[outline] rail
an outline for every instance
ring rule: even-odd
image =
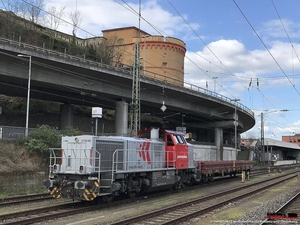
[[[233,105],[238,109],[244,112],[253,117],[254,117],[254,112],[250,109],[242,104],[227,97],[214,92],[186,82],[178,80],[173,78],[158,74],[147,71],[147,76],[142,74],[141,73],[141,78],[145,80],[153,80],[158,83],[162,85],[170,85],[174,87],[183,91],[188,91],[192,94],[198,96],[203,94],[213,99],[210,100],[217,100],[228,104]],[[66,53],[66,50],[64,53],[47,49],[43,44],[43,47],[39,47],[19,41],[22,39],[20,37],[18,42],[7,38],[0,37],[0,42],[26,49],[44,53],[53,56],[60,57],[95,66],[102,68],[104,68],[115,71],[121,72],[125,74],[132,74],[132,67],[116,67],[98,62],[86,59],[83,57],[74,56]]]

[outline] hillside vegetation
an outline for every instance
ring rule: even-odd
[[[19,41],[28,44],[64,53],[75,56],[82,57],[86,59],[102,63],[108,65],[113,65],[117,64],[121,61],[123,54],[121,50],[115,47],[117,43],[117,36],[112,36],[106,39],[99,43],[97,41],[97,44],[92,42],[88,44],[84,44],[83,46],[77,44],[78,39],[83,40],[83,39],[76,37],[75,34],[72,36],[68,36],[70,41],[65,40],[61,38],[57,35],[58,31],[42,26],[41,25],[31,21],[29,21],[11,12],[0,10],[0,37],[1,37],[19,42]]]
[[[36,133],[30,132],[29,138],[25,138],[16,140],[10,140],[0,139],[0,173],[20,172],[44,170],[48,164],[49,153],[48,148],[51,147],[60,147],[60,134],[56,129],[59,125],[59,112],[60,104],[58,103],[31,99],[30,105],[29,128],[34,128],[39,131]],[[2,114],[0,114],[0,126],[6,126],[25,127],[26,111],[26,99],[15,97],[0,95],[0,107],[2,107]],[[70,135],[75,135],[83,133],[91,133],[92,129],[91,124],[91,107],[74,106],[74,127],[64,132]],[[99,135],[102,131],[110,134],[114,132],[114,126],[113,116],[104,110],[106,119],[99,121],[99,126],[104,128],[103,130],[99,129]]]
[[[46,166],[46,160],[40,157],[35,154],[30,154],[30,152],[25,147],[25,145],[16,141],[6,140],[0,140],[0,174],[5,173],[25,172],[32,171],[38,171],[43,170]]]

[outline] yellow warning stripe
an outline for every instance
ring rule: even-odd
[[[83,196],[85,199],[85,200],[90,201],[94,199],[97,195],[91,190],[93,189],[85,189]]]
[[[48,192],[48,193],[54,197],[55,198],[61,198],[61,188],[54,187],[53,190],[50,191],[49,189]]]
[[[87,202],[88,200],[89,202],[89,198],[87,196],[85,192],[83,195],[83,196]]]
[[[99,179],[98,181],[94,181],[94,185],[97,187],[99,187]]]
[[[51,192],[49,192],[52,196],[55,191],[56,191],[57,187],[54,187],[52,191],[48,190]]]
[[[61,194],[58,195],[53,197],[55,198],[57,198],[55,199],[61,198]]]

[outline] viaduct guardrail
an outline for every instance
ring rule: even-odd
[[[201,96],[205,95],[208,98],[213,101],[225,103],[231,105],[236,106],[236,108],[253,117],[254,117],[254,112],[247,107],[242,104],[227,97],[219,94],[215,92],[208,90],[187,82],[183,82],[163,75],[157,74],[147,71],[147,76],[143,74],[140,75],[141,80],[153,80],[159,84],[166,85],[166,84],[174,87],[185,92],[188,92],[196,96]],[[35,51],[54,56],[61,57],[72,60],[80,62],[99,67],[100,68],[105,68],[110,70],[117,71],[121,72],[125,74],[132,74],[132,71],[130,67],[122,68],[124,67],[116,67],[109,65],[103,64],[103,63],[85,59],[85,56],[81,57],[76,56],[67,54],[66,51],[64,53],[56,51],[51,50],[44,47],[40,47],[21,42],[19,37],[19,41],[15,41],[7,38],[0,37],[0,42],[10,45],[16,46],[21,48]]]

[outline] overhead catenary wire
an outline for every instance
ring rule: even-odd
[[[299,62],[300,62],[300,60],[296,50],[295,49],[293,44],[288,33],[282,20],[280,16],[276,6],[273,0],[272,1],[272,3],[277,14],[283,28],[290,43],[292,48],[296,55]]]
[[[300,93],[293,83],[292,83],[290,79],[280,65],[264,42],[252,25],[246,16],[238,5],[235,0],[233,0],[233,1],[238,9],[245,19],[249,25],[260,41],[268,52],[269,54],[272,58],[281,71],[290,83],[299,96],[300,96]]]

